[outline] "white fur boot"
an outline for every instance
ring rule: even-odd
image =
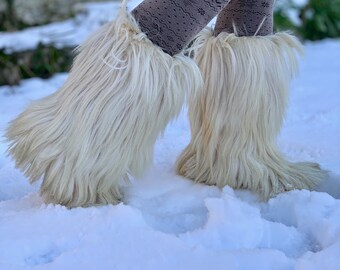
[[[294,189],[311,189],[325,177],[325,172],[321,170],[318,164],[306,162],[296,163],[289,162],[278,150],[275,141],[281,127],[287,105],[289,84],[298,67],[296,52],[302,52],[302,46],[296,38],[286,33],[279,33],[267,36],[240,37],[224,32],[215,37],[212,31],[204,30],[196,41],[195,58],[201,70],[204,81],[204,92],[197,98],[190,99],[189,110],[189,115],[191,127],[191,141],[177,161],[177,174],[193,179],[197,182],[220,186],[228,185],[234,188],[243,188],[252,190],[259,193],[264,200],[281,192]]]
[[[67,81],[57,92],[32,104],[11,123],[6,135],[11,144],[9,150],[16,161],[16,166],[23,170],[32,183],[43,176],[41,191],[46,203],[56,203],[71,207],[110,203],[115,204],[120,200],[119,183],[124,179],[128,179],[129,174],[140,177],[152,160],[155,140],[170,120],[178,115],[187,95],[199,89],[202,81],[199,70],[195,62],[181,54],[172,57],[153,44],[138,27],[134,19],[127,11],[126,0],[116,20],[103,26],[81,46]]]

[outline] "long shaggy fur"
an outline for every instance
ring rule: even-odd
[[[204,81],[204,92],[198,97],[191,100],[189,106],[189,114],[192,136],[191,141],[177,161],[177,173],[193,179],[197,182],[220,186],[228,185],[234,188],[244,188],[259,192],[265,200],[278,193],[293,189],[310,189],[325,177],[325,172],[320,169],[318,164],[306,162],[294,163],[288,161],[278,150],[275,141],[280,130],[287,105],[289,84],[298,67],[296,51],[302,52],[302,47],[298,40],[287,33],[278,33],[270,36],[238,37],[233,34],[222,33],[216,37],[207,28],[198,38],[194,47],[196,47],[195,58],[201,70]]]
[[[47,203],[63,204],[69,207],[111,203],[116,203],[120,200],[119,183],[122,179],[128,179],[129,173],[137,177],[145,170],[152,160],[155,140],[173,117],[177,116],[185,100],[187,94],[192,94],[201,87],[202,80],[196,63],[183,55],[171,57],[149,41],[144,33],[140,31],[132,16],[128,12],[124,2],[116,21],[103,26],[79,48],[79,52],[66,82],[57,92],[32,104],[10,124],[6,136],[11,143],[9,150],[11,155],[15,158],[17,167],[23,170],[32,183],[43,176],[41,192]]]

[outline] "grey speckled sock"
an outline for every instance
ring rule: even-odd
[[[148,37],[152,42],[162,48],[164,52],[174,55],[180,52],[209,22],[216,15],[227,5],[230,0],[145,0],[131,12],[138,23],[141,29]]]
[[[216,23],[214,32],[216,36],[221,32],[234,33],[239,36],[252,36],[256,35],[261,36],[272,34],[273,30],[273,8],[274,0],[231,0],[229,4],[219,13]]]

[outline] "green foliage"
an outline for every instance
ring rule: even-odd
[[[303,38],[310,40],[317,40],[325,38],[334,38],[340,36],[340,0],[310,0],[306,6],[300,10],[300,17],[302,22],[303,28],[301,33]]]
[[[5,53],[4,49],[0,49],[0,85],[14,85],[19,84],[21,79],[29,78],[33,77],[48,78],[54,74],[60,72],[65,72],[69,70],[74,56],[73,49],[75,48],[65,48],[59,49],[51,45],[47,45],[39,44],[35,50],[28,51],[10,54]]]
[[[275,31],[287,30],[291,30],[292,31],[297,32],[297,28],[296,23],[293,22],[290,17],[289,12],[293,11],[297,13],[297,8],[293,3],[291,0],[278,0],[276,3],[276,7],[274,13],[274,23]]]
[[[281,10],[274,12],[275,30],[278,31],[282,29],[294,29],[296,28],[294,24],[286,17],[282,10]]]
[[[318,40],[326,38],[335,38],[340,37],[340,0],[309,0],[305,5],[299,6],[295,4],[292,0],[286,0],[284,1],[280,0],[274,14],[275,30],[292,30],[302,38],[308,40]],[[292,20],[292,14],[296,14],[296,20]]]

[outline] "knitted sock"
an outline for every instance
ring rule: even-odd
[[[209,22],[216,15],[227,5],[230,0],[145,0],[131,12],[138,23],[140,28],[152,42],[162,48],[164,52],[173,55],[178,53],[189,44],[189,43]]]
[[[274,0],[231,0],[229,4],[219,13],[216,23],[214,31],[216,36],[221,32],[235,33],[238,36],[252,36],[256,35],[261,36],[272,34],[273,30],[273,8]]]

